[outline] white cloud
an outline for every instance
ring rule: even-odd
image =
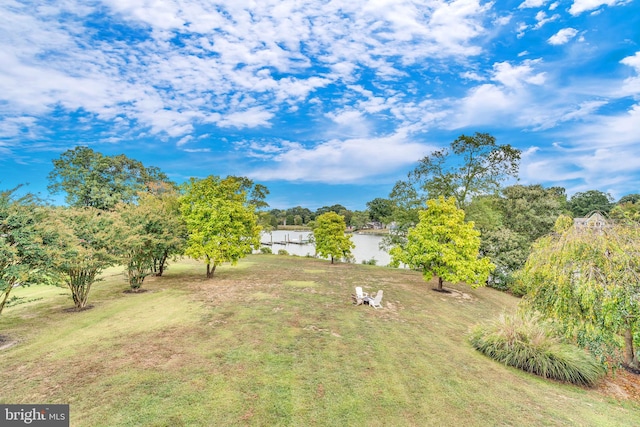
[[[629,1],[627,0],[574,0],[568,12],[573,15],[577,15],[586,11],[590,11],[598,8],[604,5],[609,6],[613,6],[625,4]]]
[[[211,152],[211,149],[207,148],[202,148],[198,149],[183,149],[183,151],[191,153],[202,153]]]
[[[34,131],[37,127],[37,120],[33,117],[10,117],[0,118],[0,138],[4,139],[25,138],[32,138],[36,137],[36,133]],[[0,144],[4,143],[0,139]]]
[[[512,17],[511,15],[507,15],[496,18],[494,21],[494,26],[504,26],[508,24],[511,21]]]
[[[595,117],[592,123],[587,124],[576,130],[576,135],[582,145],[593,147],[606,147],[637,146],[640,151],[640,104],[635,104],[626,111],[615,115],[599,116]],[[640,155],[637,160],[640,162]]]
[[[486,79],[478,74],[479,73],[469,71],[465,71],[460,75],[463,79],[477,81],[483,81]]]
[[[494,63],[494,71],[493,80],[497,81],[504,85],[504,86],[513,88],[522,86],[525,84],[542,85],[545,81],[545,72],[535,73],[533,66],[540,61],[528,60],[521,65],[514,66],[507,62]]]
[[[543,6],[548,0],[526,0],[518,6],[519,9],[530,8],[535,8]]]
[[[532,124],[535,124],[532,129],[538,131],[553,128],[564,122],[579,121],[586,119],[597,112],[599,108],[607,104],[607,101],[601,100],[582,101],[579,105],[574,105],[568,102],[562,102],[557,105],[553,103],[549,103],[542,108],[536,108],[526,109],[525,112],[529,117]]]
[[[536,15],[537,24],[532,28],[535,30],[539,29],[547,23],[552,22],[559,19],[560,18],[560,14],[555,14],[550,17],[547,17],[545,12],[543,11],[539,11]]]
[[[626,65],[627,65],[634,68],[636,72],[640,74],[640,51],[638,51],[632,56],[626,57],[619,62]]]
[[[271,158],[276,164],[269,167],[257,170],[249,174],[251,178],[259,180],[283,180],[317,182],[346,183],[364,182],[377,176],[384,175],[395,171],[399,168],[408,166],[429,152],[431,147],[408,140],[402,135],[395,134],[390,136],[374,138],[358,138],[342,140],[330,140],[319,144],[311,148],[307,148],[299,144],[291,144],[287,147],[283,147],[283,151]]]
[[[620,96],[632,96],[640,94],[640,51],[634,54],[636,55],[627,57],[620,61],[623,64],[632,67],[635,71],[637,75],[626,78],[623,82],[617,95]]]
[[[546,73],[537,71],[536,67],[542,63],[538,60],[526,60],[516,66],[508,62],[494,63],[491,79],[494,83],[480,85],[469,90],[466,96],[458,101],[454,101],[454,111],[451,116],[441,121],[452,129],[476,125],[502,125],[507,122],[516,125],[532,126],[538,124],[538,117],[530,111],[533,97],[531,92],[533,87],[542,86],[546,81]],[[537,107],[533,107],[534,112]]]
[[[623,113],[607,116],[592,116],[591,121],[577,123],[562,132],[564,143],[557,142],[545,149],[541,149],[529,156],[523,156],[521,167],[521,178],[523,182],[538,183],[542,181],[564,186],[569,193],[594,189],[615,188],[619,192],[636,192],[640,184],[640,179],[635,172],[640,169],[640,104],[636,104]]]
[[[379,82],[403,76],[398,66],[444,58],[463,61],[482,52],[481,44],[492,4],[473,0],[456,0],[449,2],[418,0],[333,2],[264,0],[250,5],[243,2],[226,2],[215,7],[202,0],[177,0],[132,2],[124,0],[105,0],[104,5],[68,0],[51,6],[13,2],[0,4],[0,13],[7,25],[0,28],[0,100],[5,103],[3,110],[15,116],[45,116],[58,107],[69,113],[80,110],[105,122],[112,120],[115,132],[136,125],[142,131],[178,138],[188,135],[199,123],[215,123],[222,127],[269,127],[271,119],[280,111],[294,111],[320,88],[355,81],[363,69],[374,71]],[[126,30],[110,39],[93,36],[100,31],[100,25],[85,27],[86,16],[103,17],[113,24],[112,31]],[[368,108],[375,108],[373,98]]]
[[[348,125],[356,121],[360,121],[362,118],[362,114],[358,111],[352,110],[347,111],[343,111],[339,113],[328,113],[327,116],[331,118],[335,122],[341,125]]]
[[[566,28],[559,30],[556,34],[552,36],[548,39],[548,43],[552,45],[561,45],[565,44],[577,35],[578,31],[573,28]]]
[[[222,117],[218,123],[219,126],[224,127],[235,127],[241,129],[245,127],[251,128],[259,126],[269,126],[269,121],[274,115],[274,114],[259,107],[253,107],[246,110],[229,114]]]
[[[506,116],[510,115],[516,109],[519,102],[518,97],[514,96],[508,91],[494,84],[483,84],[472,89],[465,98],[460,101],[453,118],[449,122],[452,129],[482,124],[482,125],[495,124],[502,122]]]
[[[525,32],[529,27],[528,25],[524,23],[520,23],[517,28],[517,36],[518,38],[522,38],[525,34]]]
[[[180,139],[175,145],[179,147],[182,146],[186,144],[193,139],[193,136],[189,135],[187,135]]]
[[[539,150],[529,156],[523,156],[520,169],[521,183],[540,183],[564,187],[569,195],[579,191],[585,191],[595,189],[610,191],[618,197],[626,193],[637,192],[640,181],[634,174],[640,166],[640,147],[635,145],[619,148],[601,148],[573,147],[569,149],[562,147],[551,147]]]

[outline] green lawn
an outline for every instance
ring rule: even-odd
[[[212,281],[204,279],[204,265],[188,260],[170,266],[165,277],[148,279],[143,286],[145,293],[125,295],[126,284],[116,268],[105,272],[105,280],[95,284],[88,299],[93,308],[79,313],[64,311],[73,305],[66,289],[36,286],[15,292],[33,301],[6,308],[0,319],[0,334],[19,340],[16,345],[0,351],[0,403],[70,403],[72,426],[152,426],[275,425],[458,426],[638,426],[640,403],[608,399],[598,391],[552,382],[501,365],[476,352],[467,341],[468,329],[477,322],[515,309],[517,299],[491,289],[474,290],[462,285],[447,286],[456,291],[450,294],[434,293],[417,272],[354,264],[331,265],[328,261],[276,255],[251,255],[235,267],[219,266]],[[384,289],[383,309],[352,305],[350,296],[356,285],[371,293]]]

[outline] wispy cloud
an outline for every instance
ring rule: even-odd
[[[640,73],[640,51],[639,51],[635,53],[635,55],[623,58],[620,62],[623,64],[627,65],[634,68],[639,75]]]
[[[273,146],[268,144],[264,151],[254,144],[253,150],[260,153],[263,158],[267,154],[275,163],[275,167],[260,168],[249,174],[254,178],[260,180],[286,180],[312,182],[351,183],[355,182],[366,183],[369,178],[388,174],[406,167],[430,152],[433,147],[408,140],[405,135],[397,134],[384,137],[372,138],[358,138],[343,140],[330,140],[309,148],[299,144],[289,144],[282,147],[281,151],[273,155]]]
[[[558,20],[561,16],[559,14],[555,14],[549,17],[547,17],[546,13],[543,11],[539,11],[536,15],[537,24],[532,28],[535,30],[542,28],[545,24]]]
[[[251,128],[261,126],[270,126],[269,120],[274,116],[274,114],[259,107],[253,107],[243,111],[235,112],[227,115],[217,122],[220,127],[231,127],[242,128],[246,127]]]
[[[6,3],[0,10],[8,24],[2,34],[5,43],[0,60],[4,64],[0,78],[0,97],[8,102],[15,115],[48,113],[59,105],[68,110],[83,109],[105,120],[121,115],[156,134],[165,133],[171,137],[181,137],[190,132],[197,123],[215,123],[223,127],[247,128],[270,125],[275,105],[299,102],[319,88],[343,80],[352,80],[360,68],[369,67],[385,78],[401,75],[397,63],[410,64],[426,58],[477,55],[482,49],[472,41],[484,33],[483,16],[490,8],[476,0],[394,2],[393,7],[383,2],[334,2],[323,4],[309,0],[294,3],[268,0],[257,3],[249,9],[240,2],[214,6],[202,1],[174,1],[133,3],[121,0],[106,0],[107,9],[71,0],[46,8],[26,3]],[[108,20],[113,23],[114,36],[121,40],[98,40],[96,29],[86,24]],[[326,69],[317,75],[307,74],[314,66]],[[124,26],[138,28],[134,37]],[[252,94],[244,99],[237,97],[242,92]]]
[[[183,149],[183,151],[190,153],[206,153],[211,152],[211,149],[207,148],[202,148],[198,149]]]
[[[513,64],[509,62],[501,62],[493,64],[491,79],[494,83],[485,83],[470,89],[466,96],[459,101],[455,103],[455,111],[453,119],[449,122],[454,129],[476,125],[493,125],[507,122],[512,123],[516,122],[521,125],[533,124],[524,112],[532,100],[531,87],[539,86],[545,83],[546,72],[535,70],[541,62],[537,60],[526,60],[519,64]]]
[[[618,93],[618,96],[636,96],[640,94],[640,50],[632,56],[626,57],[619,62],[623,64],[633,68],[636,74],[635,76],[631,76],[625,79],[622,84]]]
[[[568,42],[578,34],[577,30],[573,28],[565,28],[560,30],[555,34],[548,39],[548,43],[552,45],[562,45]]]
[[[520,9],[531,8],[537,8],[542,6],[547,3],[548,0],[526,0],[518,6]]]
[[[609,6],[613,6],[625,4],[629,2],[629,0],[574,0],[569,10],[572,15],[578,15],[584,12],[594,10],[604,5]]]

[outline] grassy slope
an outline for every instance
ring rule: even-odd
[[[213,280],[204,280],[204,267],[189,260],[169,268],[166,277],[149,279],[143,287],[151,291],[136,295],[121,293],[126,286],[116,270],[109,271],[105,281],[96,284],[89,299],[95,308],[75,314],[63,311],[72,304],[68,293],[58,288],[34,287],[16,293],[45,298],[6,309],[0,320],[0,332],[20,340],[19,344],[0,352],[0,403],[70,403],[72,426],[331,425],[406,426],[447,425],[518,425],[615,426],[636,425],[640,415],[640,404],[614,401],[588,389],[550,382],[498,364],[474,351],[465,338],[471,324],[514,309],[517,301],[504,293],[455,285],[453,295],[433,293],[416,272],[361,265],[330,265],[327,261],[271,255],[253,255],[234,267],[220,267]],[[383,310],[351,305],[350,295],[356,285],[371,293],[384,289]]]

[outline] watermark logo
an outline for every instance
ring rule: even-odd
[[[9,427],[18,426],[57,427],[69,427],[69,404],[55,404],[51,405],[39,404],[34,405],[28,404],[0,404],[0,425]]]

